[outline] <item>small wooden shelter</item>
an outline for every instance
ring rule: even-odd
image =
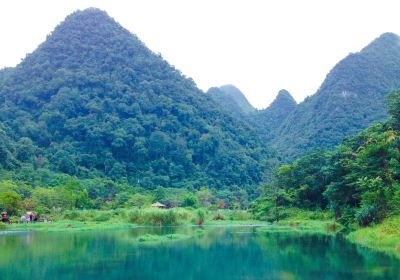
[[[163,204],[159,202],[154,202],[156,203],[151,204],[152,207],[163,208],[163,209],[166,208],[166,205]]]

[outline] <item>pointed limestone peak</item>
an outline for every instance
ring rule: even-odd
[[[224,85],[218,88],[212,88],[208,91],[212,94],[223,103],[227,101],[227,99],[229,99],[235,103],[240,109],[243,113],[247,114],[255,111],[255,108],[250,104],[245,96],[236,86],[232,85]]]
[[[296,100],[293,98],[289,91],[285,90],[286,89],[281,89],[278,93],[276,98],[275,99],[276,102],[285,101],[292,103],[297,104]]]
[[[31,55],[30,53],[21,64],[27,67],[40,64],[45,60],[47,69],[48,66],[73,70],[83,65],[89,65],[89,67],[103,68],[107,68],[107,65],[125,65],[129,64],[129,59],[133,57],[145,57],[154,55],[137,37],[124,28],[111,17],[106,12],[96,8],[88,8],[88,9],[76,11],[69,15],[47,36],[46,41],[41,44]]]
[[[290,111],[294,109],[296,107],[297,103],[296,101],[288,91],[284,89],[283,89],[279,91],[275,99],[268,108],[269,109],[279,108],[283,108],[288,111]]]
[[[274,101],[270,104],[270,106],[265,109],[260,111],[260,112],[263,116],[265,118],[266,122],[275,122],[279,123],[283,121],[291,112],[295,110],[297,104],[295,100],[287,90],[283,89],[279,91],[277,96]]]

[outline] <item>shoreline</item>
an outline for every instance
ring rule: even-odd
[[[207,221],[201,226],[194,224],[185,223],[176,225],[163,225],[162,227],[172,227],[179,228],[190,227],[204,229],[215,227],[257,227],[260,233],[286,233],[290,232],[332,235],[338,234],[345,228],[331,220],[317,220],[287,219],[276,223],[268,223],[263,221],[253,220],[234,221],[228,220],[215,221],[213,220]],[[360,228],[349,233],[343,234],[346,240],[351,243],[374,251],[383,253],[400,259],[400,232],[398,226],[400,219],[400,215],[386,221],[381,224],[370,227]],[[4,229],[0,230],[0,236],[30,232],[72,232],[87,231],[106,230],[129,229],[150,227],[161,227],[158,225],[150,224],[137,224],[119,221],[117,222],[107,222],[63,220],[45,223],[21,224],[4,225]],[[161,236],[145,234],[138,242],[152,242],[177,240],[190,238],[198,234],[181,236],[178,234],[161,235]]]
[[[71,220],[60,220],[58,221],[42,223],[10,224],[4,225],[4,229],[0,230],[0,234],[6,234],[9,232],[44,232],[42,231],[51,232],[60,232],[83,231],[105,229],[137,228],[148,227],[210,227],[223,226],[258,227],[266,227],[272,225],[262,221],[253,220],[241,221],[209,221],[200,226],[196,224],[187,224],[189,223],[174,225],[165,225],[161,226],[154,224],[137,224],[126,222],[107,222],[85,221],[86,222]]]

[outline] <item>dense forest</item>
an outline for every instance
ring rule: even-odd
[[[47,178],[52,173],[59,173],[84,179],[103,178],[151,189],[157,186],[194,189],[204,186],[218,189],[239,187],[252,190],[272,171],[273,155],[252,129],[229,114],[208,95],[200,91],[192,80],[183,76],[160,56],[152,52],[135,36],[122,27],[105,13],[95,8],[73,13],[48,36],[46,41],[24,59],[17,67],[2,70],[0,76],[0,129],[2,140],[0,148],[0,168],[14,171],[16,180],[23,180],[32,185],[49,185]]]
[[[271,220],[279,219],[280,209],[284,207],[295,207],[312,210],[331,210],[339,222],[345,225],[358,224],[363,226],[373,223],[379,223],[391,215],[400,214],[400,140],[398,136],[400,127],[400,91],[394,91],[388,95],[387,101],[391,117],[389,121],[377,124],[348,139],[331,151],[318,150],[300,158],[289,164],[283,165],[277,169],[274,181],[265,187],[263,195],[254,203],[255,211],[261,215],[267,214]]]

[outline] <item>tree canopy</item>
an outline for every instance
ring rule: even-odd
[[[28,55],[17,67],[3,70],[0,77],[0,165],[7,170],[15,170],[19,173],[37,169],[47,169],[83,178],[102,177],[151,188],[158,186],[196,188],[206,186],[219,188],[235,185],[251,188],[261,182],[265,173],[272,169],[269,162],[274,157],[253,130],[227,113],[209,96],[200,91],[192,80],[183,76],[160,56],[152,52],[135,36],[122,27],[105,13],[95,8],[73,13],[60,24],[34,52]]]

